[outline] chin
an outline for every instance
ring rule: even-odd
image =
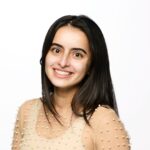
[[[66,90],[72,89],[76,89],[78,86],[78,84],[69,84],[65,83],[67,84],[63,83],[60,84],[60,82],[55,83],[57,82],[51,84],[55,85],[54,86],[54,87],[62,89],[68,89]]]

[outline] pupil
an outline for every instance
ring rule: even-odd
[[[56,49],[56,52],[59,53],[59,51],[60,50]]]

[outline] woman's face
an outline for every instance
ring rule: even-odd
[[[80,29],[67,25],[69,26],[64,26],[58,29],[56,33],[52,42],[52,44],[48,53],[47,54],[45,64],[45,71],[48,78],[54,86],[54,87],[61,88],[76,88],[78,85],[88,72],[89,67],[91,62],[91,54],[87,37],[84,32],[83,33]]]

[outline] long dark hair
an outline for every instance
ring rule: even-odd
[[[102,105],[110,107],[115,110],[115,111],[118,115],[118,111],[115,96],[111,78],[110,71],[108,53],[106,43],[103,35],[101,30],[98,26],[93,20],[88,17],[84,15],[75,16],[73,15],[68,15],[62,17],[55,21],[49,29],[45,38],[44,44],[43,45],[42,56],[40,61],[41,65],[42,90],[42,100],[43,104],[47,106],[50,112],[54,115],[57,120],[59,120],[57,116],[58,114],[55,108],[54,104],[54,100],[51,95],[51,93],[53,93],[54,88],[52,84],[47,77],[46,73],[45,72],[45,58],[49,50],[52,43],[54,37],[58,29],[61,27],[68,25],[68,24],[74,27],[79,29],[85,33],[89,41],[90,48],[92,55],[92,59],[90,68],[89,75],[84,78],[80,84],[78,91],[77,91],[72,100],[71,106],[74,113],[78,116],[82,116],[85,120],[88,124],[89,123],[88,118],[87,116],[91,116],[96,108],[99,106],[97,105]],[[80,111],[79,113],[79,107],[83,108],[82,114]]]

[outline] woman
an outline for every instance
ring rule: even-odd
[[[64,16],[55,21],[48,31],[43,46],[41,61],[42,91],[42,97],[37,99],[31,100],[26,102],[20,107],[17,118],[15,129],[12,149],[15,150],[73,150],[126,150],[130,149],[128,137],[123,125],[119,119],[118,115],[117,106],[110,74],[108,54],[106,44],[102,32],[95,22],[86,16],[81,15],[79,16],[75,16],[67,15],[69,16]]]

